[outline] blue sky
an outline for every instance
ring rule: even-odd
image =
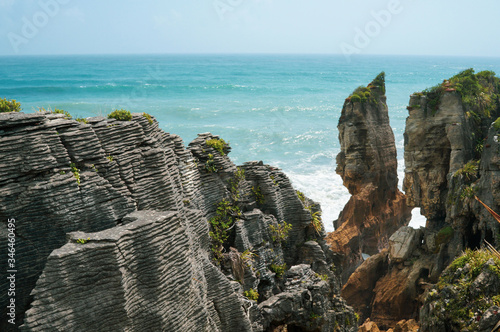
[[[460,0],[451,1],[411,0],[179,0],[119,0],[0,0],[0,55],[65,54],[125,54],[148,53],[337,53],[490,56],[500,57],[500,46],[497,35],[500,30],[500,1],[486,0],[476,2]]]

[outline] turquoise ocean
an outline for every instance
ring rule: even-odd
[[[385,56],[357,56],[348,61],[343,55],[92,55],[80,56],[34,56],[0,57],[0,98],[17,99],[21,104],[24,112],[33,112],[39,107],[64,109],[76,117],[104,116],[114,110],[124,108],[134,112],[146,112],[156,117],[162,130],[182,136],[186,146],[199,133],[210,132],[230,141],[232,148],[230,156],[236,164],[256,160],[279,167],[288,175],[295,187],[322,204],[324,224],[329,232],[333,230],[332,220],[336,219],[350,196],[335,171],[336,165],[335,157],[339,151],[337,124],[345,98],[358,86],[368,84],[381,70],[386,72],[387,103],[398,150],[400,186],[403,178],[403,137],[409,94],[435,85],[464,69],[473,67],[476,71],[491,70],[500,75],[500,58]]]

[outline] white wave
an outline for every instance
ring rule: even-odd
[[[347,189],[343,185],[341,177],[335,173],[335,168],[330,166],[314,167],[312,164],[307,167],[303,167],[304,170],[310,170],[312,166],[314,169],[310,172],[284,171],[289,177],[295,189],[302,191],[308,197],[321,204],[323,221],[326,231],[330,232],[334,231],[333,221],[337,219],[339,214],[342,210],[349,199],[350,195]]]

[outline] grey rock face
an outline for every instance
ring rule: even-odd
[[[408,258],[419,244],[420,239],[419,232],[411,227],[407,226],[403,226],[390,237],[389,242],[389,258],[393,261],[398,263],[402,262]]]
[[[389,237],[400,227],[407,224],[411,216],[410,210],[407,206],[405,197],[398,189],[398,183],[396,149],[394,135],[390,124],[385,93],[385,80],[382,72],[377,78],[366,87],[356,89],[350,97],[345,100],[338,126],[341,150],[337,157],[337,173],[342,177],[344,185],[348,189],[352,196],[335,222],[335,231],[329,234],[327,240],[333,251],[342,253],[344,257],[342,278],[345,283],[351,274],[363,261],[362,254],[375,255],[388,246]],[[359,97],[363,96],[364,100]]]
[[[88,125],[65,119],[63,115],[45,113],[27,114],[0,114],[0,219],[4,226],[9,218],[16,218],[17,324],[24,331],[64,330],[69,331],[263,331],[274,324],[306,326],[312,303],[321,303],[315,326],[323,330],[336,320],[345,331],[357,327],[354,318],[350,323],[332,318],[336,315],[354,315],[351,309],[332,297],[340,288],[338,277],[332,270],[333,255],[324,242],[324,230],[312,227],[312,213],[320,210],[319,206],[305,197],[301,200],[284,174],[278,169],[254,161],[237,168],[227,156],[229,146],[221,153],[206,141],[219,138],[208,133],[199,135],[186,149],[178,136],[162,132],[154,119],[152,123],[141,114],[133,114],[132,121],[117,121],[100,117],[88,119]],[[264,313],[258,304],[288,291],[285,275],[288,267],[307,262],[314,280],[295,287],[296,294],[318,289],[312,302],[295,302],[294,307],[303,313],[290,321],[288,316],[279,316],[279,322]],[[214,263],[208,220],[218,216],[218,205],[224,199],[241,212],[234,215],[234,222],[221,249],[220,267]],[[8,283],[4,279],[0,283],[0,304],[6,309]],[[7,248],[7,228],[1,228],[0,247]],[[4,311],[0,323],[0,330],[11,330]],[[243,296],[251,289],[258,293],[258,303]],[[279,235],[285,225],[290,225],[285,237]],[[0,269],[7,270],[5,260],[0,263]],[[236,182],[237,172],[246,176]],[[329,281],[323,283],[316,273]]]

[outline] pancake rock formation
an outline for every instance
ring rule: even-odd
[[[496,211],[500,211],[499,166],[500,145],[498,141],[500,126],[500,121],[496,120],[500,114],[499,92],[500,80],[491,72],[476,73],[469,69],[430,89],[411,95],[405,134],[405,172],[404,187],[409,207],[420,207],[427,220],[427,226],[418,230],[402,227],[390,237],[388,250],[368,258],[351,276],[343,288],[342,295],[364,319],[368,317],[382,329],[394,327],[400,319],[420,319],[420,331],[441,331],[462,330],[467,325],[470,332],[489,328],[496,315],[493,307],[499,303],[479,294],[498,294],[498,286],[495,274],[479,276],[491,264],[475,264],[474,273],[470,274],[472,263],[460,258],[441,276],[446,267],[465,250],[481,248],[484,239],[498,247],[500,225],[474,197],[478,197]],[[488,309],[490,320],[484,320],[482,314]],[[464,289],[464,285],[475,284],[479,285]],[[472,325],[472,317],[480,324]],[[466,301],[458,304],[458,298]]]
[[[389,238],[399,227],[408,223],[410,218],[410,210],[407,206],[405,198],[398,188],[396,147],[393,133],[389,123],[389,119],[385,93],[385,74],[381,73],[366,87],[360,87],[345,101],[338,126],[341,151],[337,157],[337,173],[341,175],[344,183],[352,196],[335,223],[335,232],[329,234],[327,241],[334,252],[339,252],[344,255],[342,280],[346,281],[355,268],[363,261],[362,254],[375,255],[388,246]]]
[[[231,149],[223,139],[208,133],[199,135],[186,149],[181,139],[160,129],[156,120],[146,114],[133,113],[130,122],[98,117],[79,122],[69,119],[67,115],[39,112],[34,114],[0,113],[0,220],[5,227],[8,220],[15,219],[16,277],[16,308],[15,325],[7,321],[9,279],[0,281],[1,331],[8,331],[269,331],[286,328],[290,331],[357,331],[357,322],[353,311],[339,295],[340,281],[334,265],[335,257],[323,239],[325,235],[319,216],[319,205],[293,189],[289,180],[280,170],[259,162],[249,162],[237,168],[227,156]],[[1,252],[7,252],[8,229],[2,226],[0,241]],[[7,271],[6,260],[1,260],[0,269]]]

